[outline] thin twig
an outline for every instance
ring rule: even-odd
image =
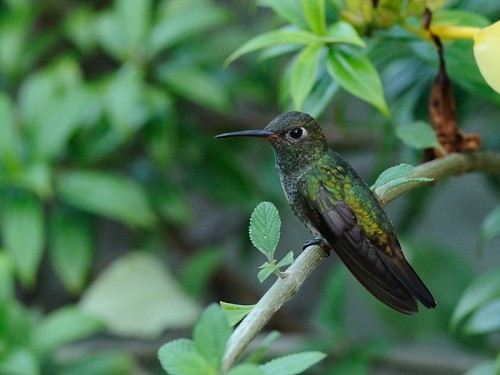
[[[291,266],[286,271],[287,277],[283,279],[278,279],[273,286],[269,289],[246,317],[234,331],[229,340],[222,362],[222,370],[225,374],[233,364],[243,353],[251,342],[264,327],[272,316],[279,310],[284,303],[290,300],[306,279],[324,257],[324,252],[319,246],[310,246],[304,250]],[[478,151],[464,154],[453,154],[422,164],[416,168],[416,172],[411,177],[426,177],[438,180],[450,176],[458,175],[470,172],[487,172],[500,175],[500,153]],[[421,185],[421,183],[407,183],[388,190],[382,186],[377,189],[376,193],[382,205],[386,204],[404,193]]]

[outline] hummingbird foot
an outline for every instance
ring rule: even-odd
[[[330,245],[325,241],[321,238],[315,238],[305,242],[303,246],[303,250],[305,250],[307,247],[315,245],[321,247],[324,251],[325,252],[327,257],[329,256],[332,249]]]

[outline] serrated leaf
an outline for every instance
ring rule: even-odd
[[[331,48],[327,60],[327,70],[331,77],[341,85],[345,90],[376,107],[385,115],[389,115],[389,111],[384,96],[382,84],[378,73],[369,59],[365,56],[356,53],[343,51],[337,48]]]
[[[435,148],[442,149],[442,147],[439,143],[434,130],[431,125],[424,121],[417,121],[409,124],[399,125],[396,129],[396,134],[401,141],[410,147],[415,148],[420,150],[428,148]]]
[[[257,277],[258,279],[261,283],[265,281],[270,275],[274,273],[277,268],[275,264],[275,263],[274,259],[272,262],[265,262],[260,268],[262,269],[258,272]]]
[[[225,351],[227,341],[232,332],[228,320],[219,305],[216,304],[212,304],[205,309],[195,326],[193,330],[193,339],[198,352],[207,360],[218,367]]]
[[[130,178],[116,174],[92,171],[78,170],[70,170],[72,171],[61,172],[56,178],[56,188],[61,198],[68,203],[76,207],[105,216],[122,221],[132,226],[149,227],[155,223],[156,217],[152,210],[151,206],[144,190],[140,185]]]
[[[289,30],[286,29],[282,30],[273,31],[256,36],[241,46],[226,59],[225,64],[226,66],[243,55],[260,49],[282,45],[307,45],[311,43],[320,42],[321,40],[319,36],[309,31],[297,30]]]
[[[457,330],[458,326],[466,320],[474,310],[478,309],[482,306],[493,300],[500,298],[500,268],[498,267],[488,272],[484,273],[477,278],[468,286],[457,304],[450,322],[450,326],[452,330]]]
[[[300,1],[302,8],[304,14],[310,29],[317,34],[324,35],[326,31],[325,16],[325,0],[302,0]]]
[[[500,205],[488,213],[488,214],[483,221],[481,226],[480,237],[480,242],[483,243],[491,240],[495,238],[500,236]]]
[[[254,246],[266,256],[268,260],[272,260],[280,237],[281,222],[278,211],[272,203],[268,202],[261,202],[254,210],[251,215],[249,231],[250,238]]]
[[[306,352],[289,355],[275,359],[260,366],[264,370],[267,375],[292,375],[299,374],[312,366],[326,357],[326,354],[319,352],[314,352]]]
[[[196,350],[196,347],[193,341],[188,339],[178,339],[163,345],[158,352],[158,357],[163,368],[169,375],[194,375],[215,373],[216,370],[213,365]]]
[[[220,304],[222,309],[226,316],[229,321],[230,326],[233,326],[240,322],[253,308],[256,305],[241,305],[224,302],[221,301]]]
[[[266,373],[257,365],[255,364],[245,363],[236,366],[230,369],[227,375],[266,375]]]
[[[41,202],[31,196],[18,196],[9,198],[2,209],[2,232],[3,242],[5,249],[9,254],[14,263],[18,275],[23,285],[29,287],[34,285],[42,255],[45,238],[44,222]]]
[[[79,308],[75,306],[67,306],[54,311],[49,314],[42,320],[35,325],[34,338],[34,343],[38,353],[49,353],[62,346],[90,336],[100,331],[103,327],[102,322],[95,317],[83,311]]]
[[[341,43],[352,44],[361,47],[365,47],[366,45],[359,35],[355,28],[347,22],[343,21],[340,21],[330,26],[323,40],[330,43]]]
[[[295,109],[297,110],[301,110],[304,102],[311,91],[313,87],[317,77],[323,44],[319,43],[312,43],[305,48],[298,56],[294,64],[291,75],[290,89]]]
[[[383,171],[378,177],[375,183],[371,186],[371,190],[374,190],[379,187],[387,183],[392,180],[409,175],[410,174],[415,173],[416,169],[413,165],[403,163],[396,166],[393,166]]]
[[[276,267],[280,268],[283,267],[288,266],[292,264],[294,260],[294,256],[293,251],[290,251],[284,258],[277,263]]]

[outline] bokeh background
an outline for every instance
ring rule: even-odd
[[[278,254],[298,253],[310,235],[291,214],[281,190],[271,149],[264,141],[244,139],[216,140],[212,136],[223,132],[263,127],[276,116],[292,107],[285,83],[288,55],[265,59],[258,53],[249,54],[224,67],[224,60],[248,39],[284,24],[272,10],[254,1],[171,0],[59,1],[1,0],[0,11],[0,374],[162,374],[156,353],[162,343],[187,335],[204,306],[221,300],[241,304],[254,304],[272,282],[259,283],[256,275],[265,258],[252,247],[247,232],[250,214],[259,201],[272,201],[279,209],[283,224]],[[410,317],[396,314],[373,299],[355,281],[333,255],[324,261],[292,300],[268,326],[283,334],[270,348],[270,357],[310,348],[326,351],[330,356],[310,374],[464,374],[492,374],[499,347],[499,239],[481,241],[486,237],[484,219],[500,204],[499,177],[476,173],[450,178],[413,191],[386,206],[409,259],[434,294],[439,308]],[[419,164],[423,154],[404,145],[396,135],[396,126],[426,118],[430,90],[438,58],[429,42],[378,41],[369,56],[380,72],[391,118],[333,85],[304,109],[318,117],[332,148],[341,153],[371,185],[385,168],[401,163]],[[461,41],[445,46],[450,52],[450,72],[460,126],[464,131],[480,133],[485,149],[500,151],[500,96],[487,88],[469,55],[461,54],[473,42]],[[490,305],[487,312],[454,325],[449,322],[462,295],[474,280]],[[452,0],[446,7],[476,13],[491,21],[500,19],[500,3],[493,1]],[[327,1],[328,10],[342,2]]]

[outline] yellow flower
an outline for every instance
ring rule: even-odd
[[[474,54],[477,64],[482,75],[486,81],[496,92],[500,93],[500,21],[497,22],[487,27],[482,29],[474,35]]]

